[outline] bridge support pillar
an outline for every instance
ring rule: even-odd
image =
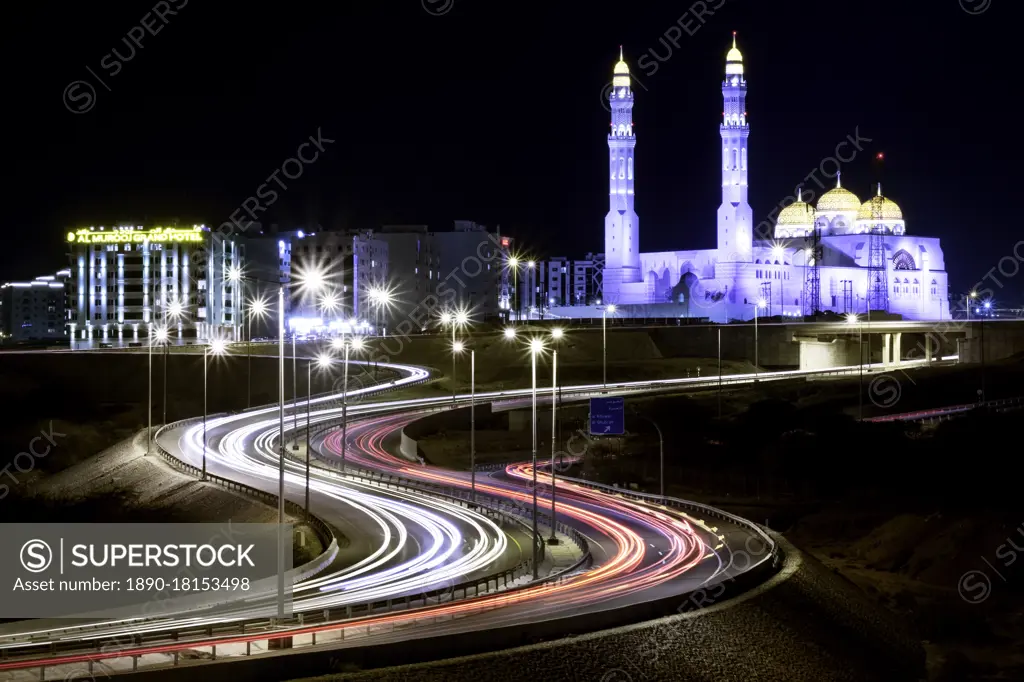
[[[901,348],[902,332],[897,332],[893,334],[893,363],[899,365],[902,360],[902,350]]]
[[[932,338],[930,333],[924,335],[924,351],[926,363],[930,364],[932,360]]]
[[[888,333],[884,333],[882,336],[882,363],[884,367],[888,367],[890,363],[892,339],[892,334]]]

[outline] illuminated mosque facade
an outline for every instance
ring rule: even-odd
[[[821,196],[814,207],[799,198],[779,213],[771,240],[754,234],[751,208],[748,202],[749,123],[746,112],[747,84],[742,56],[733,35],[733,46],[726,55],[723,118],[719,128],[722,144],[722,198],[717,214],[717,248],[641,253],[635,197],[640,168],[635,160],[636,142],[632,116],[634,101],[629,68],[622,56],[615,66],[610,94],[611,128],[608,138],[609,158],[609,209],[605,221],[605,262],[602,287],[603,305],[615,304],[619,316],[710,318],[714,322],[751,319],[756,315],[797,317],[816,312],[855,313],[883,310],[910,320],[934,320],[950,318],[944,257],[938,238],[908,236],[901,208],[875,187],[870,199],[863,201],[836,178],[836,186]],[[581,317],[579,308],[550,308],[552,316]],[[603,306],[592,306],[597,317]]]

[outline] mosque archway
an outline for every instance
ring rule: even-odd
[[[912,255],[903,248],[892,257],[893,266],[895,270],[917,270],[916,265]]]

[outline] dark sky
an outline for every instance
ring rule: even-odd
[[[368,228],[389,223],[427,223],[440,228],[459,218],[500,226],[540,257],[600,251],[607,203],[606,144],[609,117],[599,100],[622,44],[636,74],[637,200],[643,251],[713,247],[720,190],[718,130],[724,59],[734,29],[745,57],[751,134],[751,202],[757,223],[854,131],[874,141],[843,169],[844,184],[866,199],[874,176],[871,155],[886,152],[885,193],[902,206],[910,233],[942,237],[953,291],[963,291],[1011,252],[1022,233],[1010,200],[1019,195],[1016,97],[1019,60],[1012,25],[1014,0],[707,0],[717,11],[700,25],[687,2],[568,0],[529,3],[500,0],[373,0],[328,3],[168,0],[177,15],[144,19],[154,30],[114,76],[112,49],[130,57],[125,42],[157,3],[35,3],[30,16],[9,15],[5,118],[10,151],[4,169],[7,245],[0,253],[0,279],[34,276],[64,266],[62,239],[67,227],[169,218],[220,224],[316,131],[333,140],[263,215],[265,223]],[[65,106],[64,89],[78,79],[96,89],[92,109],[75,115]],[[636,64],[651,48],[664,58],[666,32],[680,44],[653,74]],[[69,92],[72,107],[90,103],[81,83]],[[1003,297],[1018,299],[1024,274],[1008,284]],[[671,28],[680,20],[694,35]]]

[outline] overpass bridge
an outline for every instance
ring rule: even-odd
[[[865,317],[850,321],[826,322],[810,322],[782,325],[792,332],[793,341],[799,344],[800,369],[817,369],[854,364],[861,362],[880,362],[884,365],[894,365],[909,360],[922,360],[929,362],[939,357],[957,356],[961,362],[979,362],[1003,359],[1024,351],[1024,320],[983,318],[967,320],[916,321],[896,320],[870,321]]]

